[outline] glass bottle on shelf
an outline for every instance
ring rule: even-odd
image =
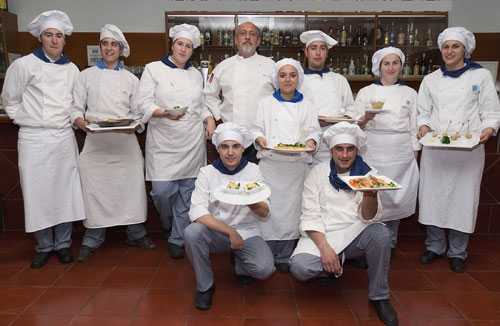
[[[393,21],[391,24],[391,28],[389,38],[389,45],[393,46],[394,45],[396,44],[396,34],[394,26],[394,25]]]
[[[205,32],[205,45],[211,45],[211,34],[209,29],[208,28]]]
[[[272,44],[271,38],[272,40],[271,31],[269,30],[268,29],[265,36],[266,46],[271,46]]]
[[[272,32],[272,45],[274,46],[278,46],[280,45],[279,38],[279,30],[275,29]]]
[[[339,74],[343,73],[342,72],[342,70],[340,64],[340,59],[338,56],[336,59],[335,72]]]
[[[332,25],[329,29],[329,31],[328,35],[333,38],[334,37],[333,32],[334,34],[333,30],[333,26]]]
[[[360,75],[362,74],[361,65],[359,57],[356,57],[355,68],[355,75]]]
[[[294,30],[292,33],[292,45],[297,46],[299,43],[299,35],[298,31]]]
[[[426,72],[427,65],[426,67],[425,57],[425,53],[422,54],[422,59],[420,65],[419,73],[420,75],[424,75],[428,74]]]
[[[388,46],[390,42],[389,29],[389,25],[387,25],[384,34],[383,44],[384,46]]]
[[[329,69],[332,73],[334,70],[333,61],[333,57],[330,57],[329,64]]]
[[[224,41],[224,38],[222,29],[219,28],[217,32],[217,39],[218,45],[223,45]]]
[[[426,46],[430,47],[433,46],[433,41],[431,32],[431,28],[429,28],[427,33],[426,42]]]
[[[356,45],[359,46],[363,45],[363,36],[361,32],[361,26],[359,26],[356,31]]]
[[[355,75],[355,68],[354,59],[352,55],[350,58],[350,60],[348,68],[348,75]]]
[[[279,45],[282,46],[284,45],[284,35],[282,30],[279,30]]]
[[[205,44],[205,36],[203,32],[201,32],[200,35],[200,44],[203,45]]]
[[[411,75],[411,68],[409,64],[409,60],[410,58],[408,54],[406,54],[406,61],[403,67],[403,71],[402,72],[404,76],[408,76]]]
[[[433,72],[433,62],[432,55],[429,59],[429,60],[426,73],[429,74]]]
[[[420,41],[419,37],[418,28],[415,29],[414,40],[414,46],[420,46]]]
[[[232,46],[234,45],[234,30],[230,29],[229,34],[229,45]]]
[[[364,74],[365,74],[367,63],[368,65],[368,57],[367,53],[364,53],[363,56],[363,62],[361,68],[361,73]]]
[[[420,66],[418,60],[418,58],[415,58],[415,61],[413,69],[413,75],[419,75]]]
[[[225,28],[223,37],[224,41],[224,46],[229,46],[230,42],[230,38],[229,33],[227,29],[226,30]]]
[[[379,20],[377,25],[376,36],[376,43],[377,45],[381,45],[383,42],[383,33],[381,25],[381,21]]]
[[[291,44],[291,33],[287,30],[284,35],[284,43],[286,46],[290,46]]]
[[[341,46],[346,46],[347,37],[347,33],[345,29],[345,24],[344,26],[343,24],[342,29],[340,40]]]
[[[369,38],[367,30],[367,29],[365,26],[363,33],[363,46],[368,46],[369,44]]]
[[[337,41],[340,42],[341,36],[341,34],[340,25],[337,25],[336,38]]]
[[[344,57],[344,60],[342,68],[342,73],[345,77],[348,73],[348,66],[347,57]]]
[[[8,11],[8,1],[6,0],[0,0],[0,10],[3,11]]]
[[[414,40],[413,27],[413,23],[409,23],[411,24],[408,24],[408,33],[407,31],[408,37],[408,45],[413,46],[414,44]]]
[[[405,45],[406,41],[406,35],[403,29],[403,26],[400,26],[400,30],[398,34],[397,40],[397,44],[401,46],[401,45]]]
[[[209,65],[208,70],[208,74],[209,76],[212,72],[213,68],[212,60],[212,56],[210,53],[208,57]]]
[[[297,60],[302,66],[303,62],[302,64],[301,54],[299,51],[297,54]]]
[[[348,46],[354,45],[353,44],[353,39],[352,26],[353,25],[349,24],[349,33],[348,31],[346,42]]]

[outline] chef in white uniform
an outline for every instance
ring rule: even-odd
[[[200,45],[200,32],[195,25],[181,24],[170,28],[169,35],[172,40],[171,52],[158,61],[147,64],[140,81],[139,100],[139,107],[143,115],[142,122],[148,124],[146,144],[146,180],[152,181],[151,195],[162,222],[163,228],[167,229],[171,224],[172,230],[168,239],[167,248],[172,258],[182,258],[184,254],[184,230],[189,223],[188,213],[190,205],[191,196],[199,169],[206,164],[205,136],[209,140],[216,126],[210,110],[201,106],[202,96],[202,75],[188,62],[194,49]],[[187,107],[185,114],[170,115],[166,110],[176,107]],[[207,123],[206,132],[203,123]]]
[[[277,89],[273,94],[264,98],[259,102],[257,112],[252,129],[252,135],[255,146],[258,150],[259,165],[265,181],[272,191],[271,198],[271,218],[258,223],[262,234],[273,252],[276,265],[281,272],[289,272],[288,261],[295,245],[295,241],[299,236],[298,230],[304,181],[310,169],[309,165],[312,161],[312,155],[316,149],[321,137],[321,130],[317,118],[316,109],[313,103],[305,98],[297,89],[302,83],[304,77],[303,70],[298,61],[287,58],[276,63],[273,72],[273,80]],[[304,144],[311,149],[306,152],[290,153],[269,150],[280,143],[289,144],[297,143]]]
[[[205,310],[211,307],[215,287],[214,278],[209,259],[210,253],[223,252],[230,252],[238,280],[243,284],[247,284],[254,278],[262,280],[266,279],[274,272],[273,255],[261,236],[257,223],[258,220],[269,218],[269,199],[248,205],[234,205],[218,201],[214,196],[215,189],[231,182],[247,181],[262,183],[263,178],[257,165],[247,161],[242,155],[244,149],[252,143],[250,136],[245,129],[234,123],[228,122],[219,125],[213,135],[212,142],[216,146],[220,156],[214,163],[201,169],[196,180],[196,186],[192,196],[191,205],[189,216],[192,223],[185,229],[185,238],[186,254],[194,269],[197,283],[197,293],[195,299],[196,308]]]
[[[86,218],[84,225],[87,229],[84,236],[77,260],[84,261],[89,259],[105,240],[106,228],[119,225],[127,225],[127,244],[136,245],[144,249],[153,249],[157,246],[148,235],[144,222],[147,217],[147,202],[144,177],[144,159],[135,134],[136,130],[142,132],[145,128],[139,123],[133,122],[137,126],[133,129],[102,133],[92,133],[87,127],[89,122],[113,119],[131,119],[136,120],[140,118],[136,100],[139,82],[138,78],[123,68],[123,63],[119,59],[120,54],[127,58],[130,53],[130,48],[121,30],[113,24],[107,24],[102,27],[99,42],[102,58],[96,65],[81,72],[73,91],[74,102],[71,114],[71,119],[75,126],[87,133],[84,146],[78,161],[83,190]]]
[[[382,220],[393,232],[391,242],[391,258],[395,257],[395,249],[400,220],[415,214],[419,177],[419,173],[416,159],[421,148],[417,138],[417,94],[415,90],[405,85],[398,77],[402,69],[405,59],[403,52],[399,48],[388,47],[379,50],[372,56],[372,73],[381,78],[374,83],[361,89],[356,98],[356,118],[361,120],[360,126],[368,136],[368,148],[363,157],[365,161],[375,168],[382,174],[398,182],[403,189],[395,191],[384,191],[380,195],[384,209]],[[387,111],[378,114],[370,113],[365,113],[365,109],[372,110],[371,101],[381,99],[385,101],[383,109]]]
[[[366,147],[367,137],[357,125],[346,122],[341,122],[327,129],[323,136],[331,149],[331,160],[319,164],[313,167],[305,182],[300,223],[301,237],[291,259],[291,272],[294,277],[303,281],[319,276],[326,279],[333,276],[340,277],[343,272],[342,262],[346,259],[365,256],[368,262],[369,298],[376,309],[380,320],[386,325],[398,325],[398,317],[389,300],[390,294],[388,283],[388,274],[390,262],[390,231],[383,223],[377,223],[383,214],[380,199],[376,191],[359,192],[350,190],[349,186],[342,181],[339,176],[353,176],[364,175],[373,169],[358,154],[363,153]]]
[[[203,92],[204,96],[203,104],[210,109],[216,120],[222,119],[223,122],[232,121],[249,130],[254,120],[258,102],[267,95],[271,95],[274,90],[271,76],[275,62],[271,59],[255,52],[261,41],[260,31],[252,22],[245,22],[238,26],[235,37],[235,43],[238,50],[237,54],[219,63],[215,68],[209,78]],[[252,162],[257,163],[255,147],[251,145],[244,151],[244,157]],[[222,102],[219,96],[222,91]]]
[[[38,242],[36,249],[37,253],[31,263],[31,268],[38,268],[44,265],[54,253],[58,254],[60,262],[68,263],[74,259],[70,250],[71,240],[72,222],[85,219],[80,178],[77,167],[78,149],[70,121],[70,111],[73,98],[72,90],[79,73],[78,69],[62,51],[65,44],[65,35],[70,35],[73,29],[70,19],[64,12],[53,10],[42,13],[28,25],[28,31],[41,42],[41,47],[29,54],[13,62],[7,71],[2,93],[3,107],[15,124],[20,126],[18,138],[19,170],[24,203],[26,232],[33,232]]]
[[[323,32],[318,30],[311,30],[301,33],[300,38],[301,42],[305,44],[304,53],[307,59],[307,67],[304,71],[304,81],[299,90],[305,98],[312,101],[316,107],[317,111],[317,116],[330,117],[342,117],[347,116],[354,118],[355,113],[353,96],[350,87],[346,78],[338,73],[331,72],[326,65],[326,61],[329,53],[329,49],[336,45],[338,42]],[[329,161],[331,157],[327,143],[321,142],[317,151],[313,156],[313,164],[317,164],[323,161]],[[335,123],[318,120],[323,132]]]
[[[461,129],[463,138],[466,131],[479,136],[479,144],[471,149],[461,149],[430,147],[424,147],[422,152],[419,197],[419,222],[427,226],[426,251],[419,260],[424,264],[431,264],[446,251],[446,242],[445,229],[450,230],[448,235],[450,247],[446,254],[450,259],[451,270],[455,272],[465,272],[466,250],[470,233],[474,232],[480,193],[480,186],[484,164],[485,154],[484,145],[490,137],[496,135],[500,124],[500,104],[491,75],[488,71],[469,59],[475,47],[475,36],[464,27],[452,27],[444,30],[438,37],[438,45],[441,51],[443,61],[440,69],[425,77],[421,84],[418,96],[418,112],[419,139],[431,130],[441,134],[446,131],[452,136]]]

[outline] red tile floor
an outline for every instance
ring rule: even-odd
[[[268,280],[242,286],[236,280],[227,254],[216,254],[212,258],[217,287],[212,308],[206,312],[193,308],[195,289],[194,275],[187,259],[171,260],[164,248],[165,242],[159,234],[152,234],[158,245],[156,250],[148,251],[124,245],[125,233],[111,232],[102,248],[86,263],[60,264],[54,256],[45,267],[36,270],[29,267],[33,252],[34,241],[31,235],[15,232],[0,232],[0,325],[194,325],[302,325],[306,326],[327,325],[381,325],[368,301],[366,272],[347,267],[343,277],[327,286],[322,285],[316,280],[300,282],[287,275],[276,273]],[[392,292],[391,300],[399,315],[401,325],[428,326],[444,326],[461,325],[487,326],[500,325],[500,236],[492,237],[474,236],[470,243],[466,274],[457,274],[450,272],[448,259],[444,258],[427,267],[418,262],[419,255],[424,249],[422,236],[401,235],[396,258],[392,261],[389,279]],[[74,234],[73,250],[76,256],[82,235],[80,231]]]

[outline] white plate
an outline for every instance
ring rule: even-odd
[[[175,108],[169,109],[165,109],[169,114],[174,116],[176,115],[183,114],[187,111],[188,107],[179,107],[181,108],[173,109]]]
[[[260,191],[249,193],[245,191],[237,194],[232,193],[228,193],[224,190],[227,184],[224,184],[216,188],[213,194],[215,198],[220,201],[228,204],[239,205],[248,205],[260,202],[270,197],[271,191],[269,187],[263,183],[259,183],[260,185]],[[244,181],[239,183],[244,184]]]
[[[384,109],[377,109],[375,110],[365,110],[365,113],[373,113],[375,114],[380,113],[387,112],[390,110]]]
[[[314,150],[313,149],[309,147],[307,147],[299,149],[300,148],[294,149],[283,149],[271,147],[268,146],[267,149],[279,152],[296,153],[300,153],[310,151]]]
[[[436,137],[432,137],[432,131],[429,131],[424,137],[419,140],[422,145],[432,147],[455,148],[471,148],[475,146],[479,143],[479,134],[472,134],[472,138],[465,138],[465,134],[461,134],[461,137],[456,140],[450,140],[450,144],[444,144],[440,142],[442,134],[438,134]],[[455,134],[450,133],[449,136],[453,135]]]
[[[87,126],[88,129],[95,132],[107,131],[120,130],[126,130],[135,129],[137,122],[133,122],[128,126],[108,127],[101,127],[98,125],[94,123],[92,123],[88,125]]]
[[[318,117],[318,119],[323,121],[330,122],[343,122],[343,121],[351,123],[356,123],[360,121],[360,120],[344,118],[336,117]]]
[[[387,183],[393,182],[398,186],[396,187],[392,187],[370,188],[356,188],[350,185],[349,181],[353,179],[361,178],[363,177],[367,177],[371,174],[367,174],[366,176],[339,176],[339,178],[347,184],[352,190],[357,191],[372,191],[377,190],[375,191],[384,190],[393,190],[402,189],[401,185],[400,184],[385,176],[381,175],[373,175],[373,176],[386,182]]]

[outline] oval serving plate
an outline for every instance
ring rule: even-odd
[[[132,119],[108,119],[110,120],[99,121],[95,123],[102,127],[110,127],[127,126],[131,124],[134,120]]]

